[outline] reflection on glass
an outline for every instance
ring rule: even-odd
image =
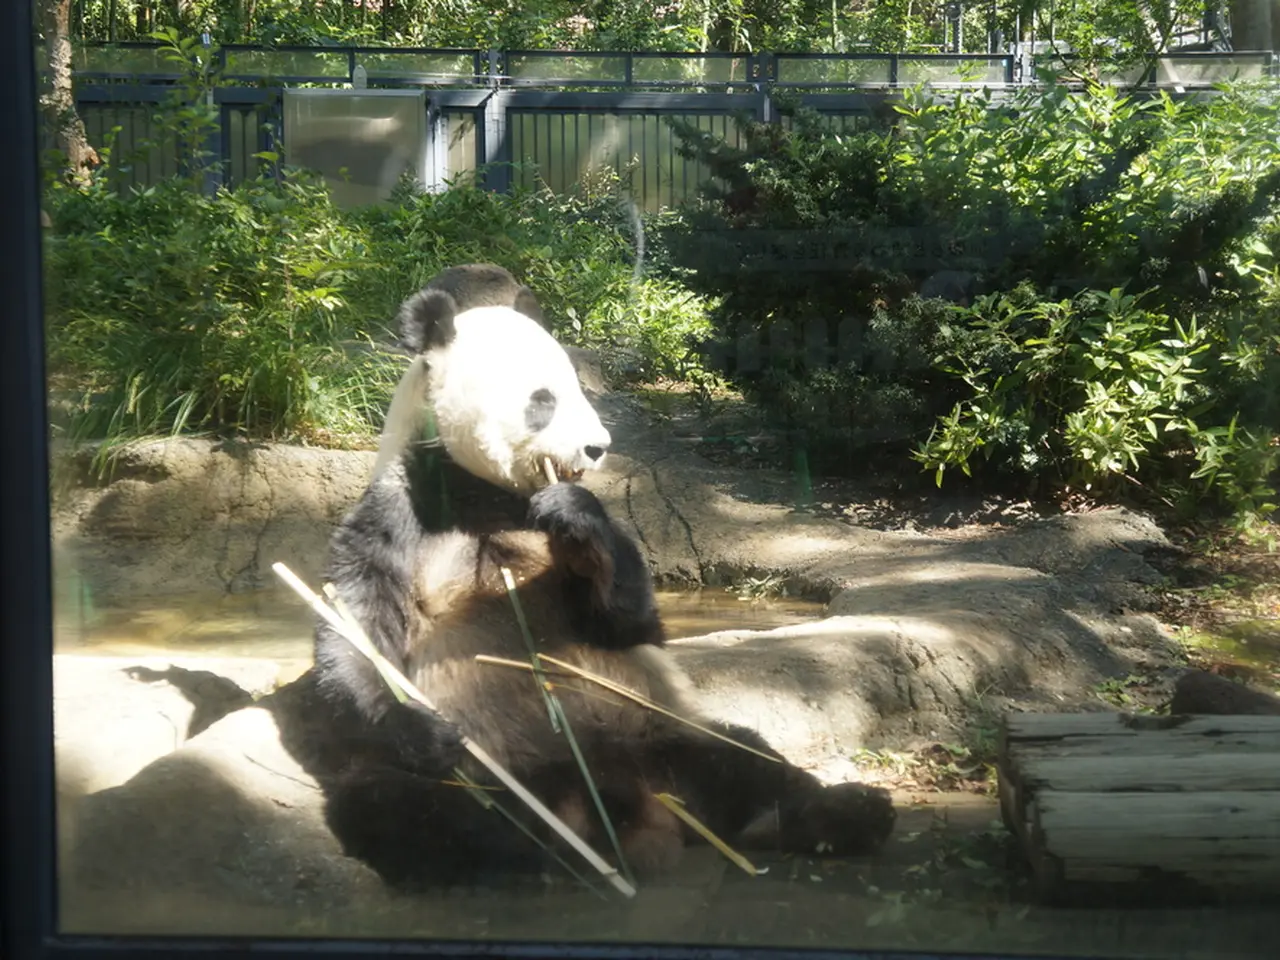
[[[226,75],[234,77],[290,77],[310,79],[337,79],[346,80],[350,74],[349,56],[345,51],[295,51],[233,50],[226,53]]]
[[[449,54],[383,53],[375,51],[360,51],[356,57],[357,64],[364,65],[370,78],[385,77],[392,79],[420,79],[439,80],[449,79],[464,81],[475,79],[477,72],[474,56],[470,54]]]
[[[699,82],[716,83],[747,82],[750,78],[748,71],[748,60],[744,58],[714,57],[670,57],[651,56],[633,58],[632,77],[635,82],[664,83],[695,83]]]
[[[619,82],[625,79],[626,58],[618,56],[606,57],[537,55],[525,53],[509,54],[506,61],[508,74],[514,79],[520,81],[540,80],[595,81]]]
[[[891,61],[889,57],[828,60],[805,60],[783,55],[778,58],[777,65],[777,80],[781,83],[790,84],[795,83],[817,85],[825,83],[887,84],[891,82]]]
[[[43,203],[56,574],[54,644],[61,932],[725,944],[1167,958],[1272,956],[1279,851],[1280,649],[1271,572],[1278,276],[1276,89],[1255,58],[1169,56],[1149,89],[1123,91],[1073,80],[1005,85],[1005,59],[850,57],[783,56],[773,77],[809,92],[862,83],[799,107],[773,92],[476,94],[472,55],[389,51],[356,58],[376,80],[441,82],[425,91],[192,84],[187,101],[82,88],[75,108],[99,162],[82,172],[51,151]],[[519,54],[504,60],[516,80],[729,83],[764,60]],[[230,53],[227,74],[347,80],[347,50]],[[1204,84],[1231,66],[1247,79],[1211,96],[1163,98],[1170,84]],[[1002,88],[988,100],[933,90],[958,82]],[[158,52],[110,61],[140,78]],[[65,151],[71,131],[49,125],[45,145]],[[480,275],[441,273],[466,263],[503,264]]]

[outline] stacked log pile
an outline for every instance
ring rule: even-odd
[[[1117,888],[1147,892],[1166,904],[1171,893],[1230,900],[1280,896],[1280,715],[1211,716],[1135,716],[1119,713],[1083,714],[1012,714],[1006,718],[998,762],[1001,810],[1005,823],[1024,849],[1041,900],[1058,903],[1117,896]]]

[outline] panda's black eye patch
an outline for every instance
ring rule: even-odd
[[[554,416],[556,408],[556,397],[552,392],[544,388],[540,388],[531,394],[525,413],[526,426],[531,433],[536,433],[546,428],[551,422]]]

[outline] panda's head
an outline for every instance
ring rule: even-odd
[[[432,414],[435,431],[452,460],[473,475],[519,494],[529,495],[548,483],[544,462],[549,460],[559,480],[575,480],[601,465],[612,438],[587,400],[568,354],[547,329],[525,313],[508,306],[482,306],[461,310],[449,292],[428,287],[407,300],[400,309],[399,322],[402,344],[416,355],[388,414],[376,473],[400,452],[406,439],[417,431],[424,413]]]

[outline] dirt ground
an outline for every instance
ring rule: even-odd
[[[459,889],[432,896],[392,899],[324,911],[224,904],[176,891],[159,898],[63,897],[69,932],[352,938],[416,938],[765,946],[792,948],[989,952],[1029,956],[1143,958],[1163,960],[1261,960],[1272,957],[1280,925],[1272,907],[1148,904],[1138,909],[1094,904],[1072,909],[1036,905],[991,800],[976,793],[895,790],[900,825],[887,847],[873,858],[851,861],[755,856],[752,863],[763,874],[751,877],[706,846],[689,852],[679,873],[663,883],[642,888],[633,900],[595,895],[560,881],[505,889]]]

